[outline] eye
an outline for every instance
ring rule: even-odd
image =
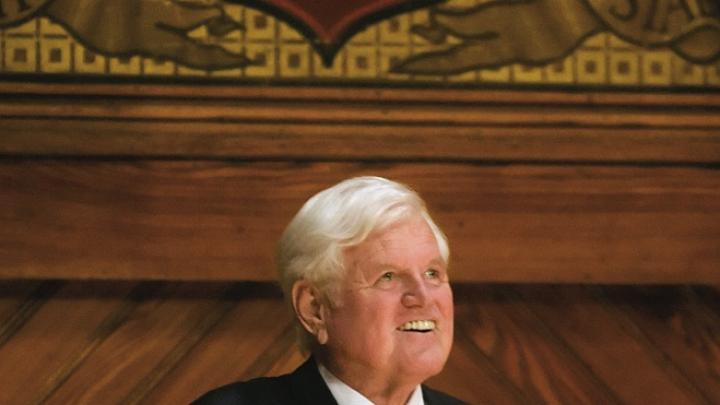
[[[395,274],[392,272],[386,272],[382,274],[380,278],[380,281],[391,281],[395,278]]]
[[[438,283],[439,284],[447,281],[447,274],[443,268],[438,269],[436,268],[429,268],[424,273],[424,277],[428,280],[434,283]]]
[[[430,270],[426,270],[425,273],[426,277],[433,279],[436,279],[440,277],[440,273],[438,270],[432,269],[428,269]]]

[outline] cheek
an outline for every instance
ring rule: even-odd
[[[392,324],[392,310],[380,300],[358,300],[336,309],[332,315],[331,325],[338,335],[358,339],[363,337],[376,335]]]
[[[445,285],[440,289],[438,290],[438,294],[436,297],[436,301],[441,310],[444,315],[451,317],[453,316],[454,310],[453,294],[451,289],[449,285]]]
[[[446,335],[452,336],[453,332],[454,318],[454,305],[452,292],[449,287],[438,297],[437,303],[438,302],[439,309],[445,321],[446,325],[450,326],[446,330]]]
[[[390,300],[386,300],[381,297],[365,301],[362,306],[355,311],[355,322],[364,326],[368,333],[381,333],[389,328],[394,329],[395,308]]]
[[[374,298],[363,302],[363,306],[355,311],[354,318],[348,319],[358,336],[362,336],[364,340],[368,340],[373,342],[377,345],[381,341],[387,341],[393,338],[393,334],[398,323],[399,316],[397,303],[388,297],[382,296],[375,296]]]

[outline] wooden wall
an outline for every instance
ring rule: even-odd
[[[347,177],[370,173],[409,183],[421,193],[451,240],[454,280],[467,282],[490,281],[631,283],[720,283],[720,96],[710,93],[589,92],[295,87],[196,85],[101,84],[54,84],[2,82],[0,92],[0,278],[47,279],[274,280],[271,257],[275,241],[293,214],[311,194]]]
[[[288,221],[308,196],[347,177],[370,173],[410,183],[425,197],[434,215],[450,238],[456,307],[455,343],[445,371],[427,383],[474,404],[647,404],[714,404],[719,400],[720,270],[720,96],[710,93],[579,92],[337,87],[113,84],[67,84],[0,82],[0,403],[185,403],[208,389],[235,380],[287,372],[303,360],[294,345],[290,319],[274,285],[273,246]],[[709,286],[601,286],[597,283],[703,283]]]
[[[265,283],[220,283],[7,280],[0,282],[0,401],[4,405],[51,404],[116,404],[181,405],[218,386],[263,375],[276,375],[291,371],[304,360],[296,348],[290,317],[277,289]],[[669,286],[503,285],[455,285],[455,342],[445,370],[427,383],[474,405],[622,405],[711,405],[720,403],[720,291],[706,286]]]

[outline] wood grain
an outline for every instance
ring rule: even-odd
[[[204,100],[222,99],[276,101],[309,101],[326,100],[330,102],[364,102],[368,103],[389,102],[398,103],[419,102],[458,103],[462,104],[473,103],[574,105],[582,104],[602,106],[606,105],[623,106],[634,105],[652,107],[669,105],[695,107],[720,106],[720,98],[716,92],[684,92],[594,91],[504,90],[488,88],[478,89],[454,88],[450,86],[443,88],[427,88],[328,86],[236,85],[166,84],[120,83],[42,83],[26,81],[0,81],[0,94],[9,98],[15,96],[35,96],[50,97],[71,96],[83,98],[92,97],[169,98]]]
[[[411,159],[493,161],[501,160],[546,161],[720,163],[720,97],[713,94],[581,93],[401,89],[265,88],[261,87],[104,85],[73,86],[51,85],[44,89],[30,83],[0,84],[0,126],[4,140],[0,144],[0,154],[46,156],[141,156],[272,159],[406,160]]]
[[[717,312],[717,305],[720,301],[717,295],[711,298],[713,304],[706,304],[701,295],[709,295],[707,287],[691,287],[687,286],[680,288],[667,286],[663,288],[626,288],[603,289],[603,295],[608,307],[613,309],[617,317],[633,323],[647,340],[676,365],[678,372],[690,381],[709,403],[713,403],[720,399],[720,317]]]
[[[199,344],[186,354],[183,358],[144,399],[145,403],[166,403],[185,404],[190,402],[202,393],[219,386],[261,375],[277,375],[283,372],[273,372],[272,368],[283,355],[293,353],[295,338],[294,330],[291,324],[290,313],[282,301],[279,288],[255,283],[245,283],[240,292],[232,299],[233,307],[206,335]],[[297,361],[290,365],[293,370],[301,361]]]
[[[461,325],[463,317],[457,317],[456,322],[456,333],[453,348],[445,368],[440,374],[429,379],[427,385],[441,391],[451,393],[456,397],[470,404],[517,404],[531,404],[530,396],[514,385],[509,377],[496,367],[484,353],[464,334],[458,331],[458,320]]]
[[[4,345],[29,320],[42,305],[45,299],[56,292],[59,287],[60,283],[56,282],[44,282],[33,280],[13,280],[13,281],[0,284],[0,346]]]
[[[603,162],[626,163],[708,164],[720,162],[720,136],[717,128],[597,127],[562,127],[520,123],[516,125],[421,124],[411,123],[402,125],[386,124],[279,122],[196,122],[86,120],[70,119],[53,120],[28,118],[0,118],[3,140],[0,144],[0,154],[7,156],[71,156],[202,159],[299,160],[307,161],[320,160],[459,161]]]
[[[246,280],[275,280],[272,260],[275,243],[287,222],[310,195],[344,178],[368,174],[385,176],[413,185],[426,199],[433,213],[452,243],[452,277],[457,281],[654,282],[691,282],[718,283],[720,258],[720,171],[712,168],[672,167],[435,164],[335,163],[132,161],[41,161],[32,160],[0,161],[0,256],[1,278],[44,278]]]
[[[19,284],[15,281],[0,280],[0,303],[36,301],[37,310],[24,316],[25,321],[0,348],[0,394],[3,404],[127,403],[166,404],[187,403],[211,388],[234,381],[289,372],[304,360],[296,348],[289,314],[275,285],[260,283],[69,281],[52,284]],[[706,405],[718,403],[717,365],[720,295],[710,287],[688,286],[628,286],[455,284],[455,342],[445,369],[426,383],[473,404],[671,404]],[[10,305],[5,312],[22,311],[22,305]],[[12,322],[13,315],[4,317],[0,322]]]
[[[571,106],[555,109],[545,106],[467,105],[385,104],[348,103],[330,105],[326,102],[284,103],[266,103],[234,101],[217,101],[200,105],[194,100],[165,100],[105,99],[76,100],[72,103],[62,103],[51,98],[34,99],[0,100],[0,108],[4,117],[46,119],[70,119],[153,120],[189,122],[196,121],[237,122],[340,123],[358,123],[371,124],[394,123],[434,125],[494,125],[511,124],[518,125],[619,127],[626,126],[639,126],[675,128],[712,128],[720,125],[717,108],[686,108],[671,112],[661,108],[654,109],[626,107]]]
[[[460,324],[459,333],[466,333],[471,341],[517,389],[527,397],[524,403],[565,403],[584,404],[601,403],[608,404],[621,403],[614,394],[582,361],[579,356],[574,353],[537,318],[532,316],[522,305],[522,301],[507,294],[502,288],[497,286],[490,288],[456,288],[459,302],[467,304],[468,308],[459,310],[457,318],[463,320]]]
[[[21,328],[0,349],[0,391],[0,403],[9,404],[37,403],[42,400],[58,386],[103,338],[97,334],[97,330],[108,316],[121,308],[132,283],[66,284],[55,294],[43,300],[43,304]]]
[[[217,299],[227,288],[220,285],[206,286],[202,289],[185,285],[168,285],[151,297],[139,303],[125,321],[95,347],[89,355],[73,371],[44,401],[49,404],[93,404],[107,402],[107,398],[116,398],[111,402],[134,403],[149,391],[159,379],[158,372],[164,375],[168,371],[163,362],[174,355],[175,348],[183,346],[186,339],[193,339],[197,327],[202,325],[207,316],[223,306]]]
[[[603,302],[584,291],[584,287],[562,288],[556,286],[552,288],[529,287],[521,290],[522,297],[531,311],[562,339],[568,350],[576,354],[613,392],[621,403],[637,403],[643,401],[650,403],[667,405],[683,403],[701,404],[710,403],[696,387],[694,383],[678,372],[674,363],[661,356],[656,347],[644,338],[635,323],[627,322]],[[648,387],[665,387],[662,389],[648,389]]]

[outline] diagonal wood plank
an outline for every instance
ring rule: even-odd
[[[5,324],[15,313],[19,311],[24,302],[28,300],[43,282],[35,280],[14,280],[0,283],[0,325]]]
[[[453,348],[444,369],[440,374],[429,379],[427,385],[452,395],[470,404],[513,404],[517,405],[534,403],[526,394],[516,387],[508,377],[492,363],[492,362],[465,333],[462,329],[456,326],[456,330]],[[458,318],[458,322],[462,325],[464,318]]]
[[[619,403],[611,391],[589,371],[586,365],[537,319],[530,314],[522,305],[522,301],[509,292],[502,286],[458,289],[459,300],[468,300],[473,315],[459,325],[476,345],[513,384],[528,397],[528,402],[537,403],[578,404],[591,404],[597,401],[608,404]]]
[[[277,286],[265,283],[177,283],[83,282],[34,283],[0,281],[0,296],[5,322],[23,318],[0,350],[0,404],[51,403],[125,403],[166,404],[187,403],[208,389],[233,381],[289,372],[304,360],[294,344],[294,331]],[[572,285],[462,285],[455,285],[456,317],[455,345],[445,370],[427,383],[473,404],[713,404],[717,402],[720,307],[720,293],[711,287],[669,286],[589,287]],[[23,304],[30,302],[32,310],[23,310]]]
[[[595,375],[607,385],[623,403],[684,404],[707,404],[705,399],[688,380],[674,372],[674,364],[664,360],[654,347],[637,334],[637,326],[618,319],[618,314],[611,311],[608,306],[597,294],[585,287],[577,286],[524,286],[517,288],[518,293],[525,301],[525,305],[545,323],[555,335],[559,336],[567,347],[579,356]]]
[[[254,362],[251,363],[246,372],[249,378],[260,375],[278,375],[290,372],[296,368],[300,363],[294,364],[293,361],[299,357],[303,359],[306,357],[299,354],[298,348],[296,344],[296,333],[292,324],[288,324],[287,328],[283,332],[267,350],[263,352],[262,356],[257,357]]]
[[[7,342],[35,313],[43,304],[48,297],[55,293],[62,283],[58,282],[45,282],[30,280],[16,280],[5,283],[0,283],[0,346]]]
[[[720,316],[704,303],[700,295],[708,296],[706,288],[698,287],[659,286],[629,289],[619,287],[602,289],[604,296],[613,312],[637,325],[638,331],[662,352],[663,356],[670,360],[703,396],[708,403],[720,403]]]
[[[208,390],[232,382],[264,375],[280,374],[271,370],[273,364],[291,348],[294,342],[294,332],[290,325],[290,317],[277,287],[261,283],[245,283],[240,291],[232,301],[233,307],[203,338],[165,377],[142,401],[150,404],[159,403],[187,403]]]
[[[158,287],[158,283],[137,283],[124,298],[122,304],[108,312],[107,316],[97,327],[81,352],[76,355],[73,359],[69,359],[55,374],[55,383],[53,387],[44,392],[42,397],[38,397],[40,401],[44,403],[48,397],[52,396],[56,390],[63,386],[66,381],[75,371],[98,346],[121,325],[125,322],[140,302],[155,293]],[[101,297],[97,300],[104,300],[106,297]],[[126,282],[119,285],[129,284]]]
[[[97,342],[97,331],[109,314],[113,313],[122,307],[126,296],[134,284],[128,282],[122,283],[93,282],[89,283],[67,283],[55,294],[45,297],[43,304],[0,350],[0,393],[0,404],[26,404],[39,402],[63,382],[68,365],[75,365]]]
[[[130,394],[125,398],[124,402],[128,404],[136,404],[141,402],[166,376],[205,336],[209,330],[213,328],[233,307],[233,303],[228,301],[227,297],[235,295],[239,290],[236,284],[230,287],[220,296],[215,297],[216,301],[212,310],[191,329],[187,333],[177,345],[169,352],[165,356],[147,375],[140,383],[135,386]]]
[[[45,402],[49,404],[89,404],[106,403],[110,397],[112,402],[127,403],[138,389],[158,378],[153,374],[168,355],[189,336],[193,337],[192,332],[207,317],[219,308],[216,298],[226,290],[227,286],[216,284],[208,285],[164,284],[160,290],[147,299],[141,300],[123,323],[98,345],[95,349],[53,393]]]

